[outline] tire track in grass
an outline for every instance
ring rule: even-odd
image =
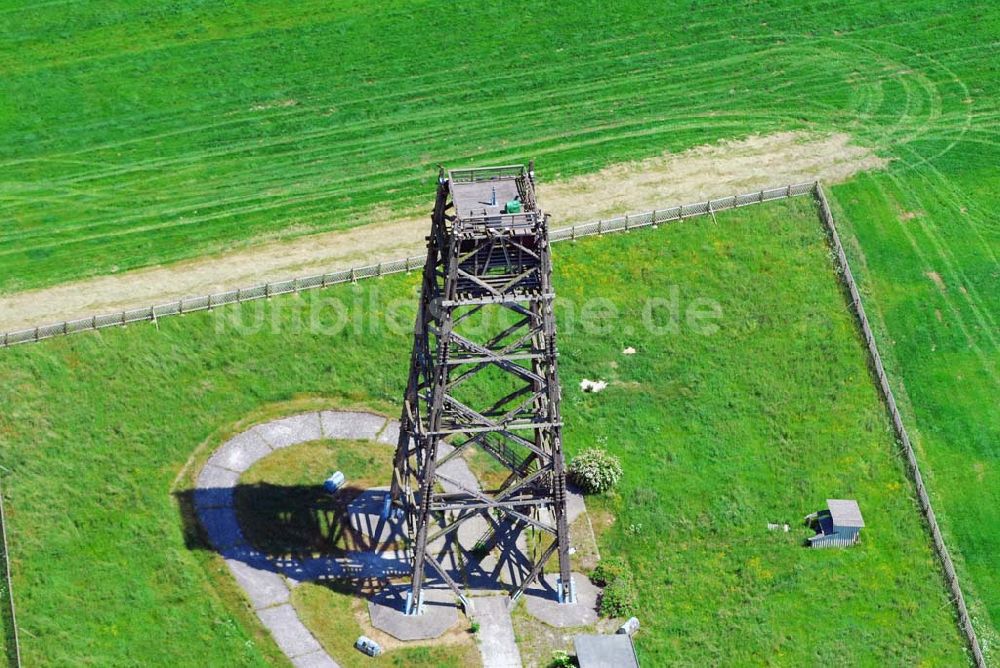
[[[158,166],[180,167],[191,165],[193,179],[202,175],[201,163],[208,161],[219,167],[219,173],[239,169],[242,161],[239,157],[249,151],[266,151],[284,145],[289,149],[273,158],[277,163],[288,162],[281,175],[265,176],[258,186],[246,177],[234,189],[227,183],[227,190],[244,193],[220,200],[211,189],[191,198],[186,205],[169,207],[151,205],[137,212],[133,209],[118,217],[100,216],[85,223],[55,230],[43,225],[27,225],[20,236],[4,236],[4,241],[32,239],[42,240],[54,234],[59,241],[32,245],[26,250],[39,252],[104,239],[106,230],[142,221],[144,216],[159,217],[181,216],[202,209],[245,203],[245,207],[235,209],[230,215],[213,214],[209,217],[192,217],[181,225],[169,221],[147,225],[137,225],[127,234],[116,228],[112,233],[113,238],[136,238],[204,222],[236,221],[243,217],[285,211],[295,220],[321,221],[330,219],[319,213],[308,213],[309,209],[331,197],[341,196],[329,191],[351,182],[354,178],[344,177],[332,184],[320,174],[310,177],[310,167],[304,165],[294,172],[289,169],[312,158],[356,162],[361,154],[380,165],[384,156],[395,155],[397,143],[414,136],[427,137],[429,132],[414,130],[407,134],[385,132],[379,139],[357,136],[336,146],[325,146],[320,139],[351,136],[352,126],[330,129],[303,129],[298,133],[268,142],[256,142],[143,161],[115,169],[111,174],[119,179],[126,174],[135,174],[130,180],[140,200],[154,196],[147,190],[151,182],[171,176],[163,169],[152,180],[146,172]],[[765,37],[741,38],[748,47],[742,52],[717,61],[693,60],[700,46],[687,44],[658,49],[645,48],[637,54],[615,54],[615,67],[624,67],[630,58],[640,58],[669,53],[671,60],[688,59],[677,67],[648,67],[624,77],[625,84],[608,85],[593,78],[553,90],[552,101],[559,101],[559,110],[572,114],[588,114],[580,98],[596,98],[597,102],[613,103],[623,86],[651,91],[656,88],[656,96],[644,102],[652,106],[662,99],[674,104],[670,99],[673,93],[687,90],[683,99],[703,98],[705,106],[718,108],[719,96],[711,94],[729,82],[742,82],[741,70],[748,66],[757,70],[763,61],[777,61],[782,64],[766,70],[761,75],[776,83],[790,69],[795,70],[796,87],[780,99],[807,99],[841,87],[854,67],[871,71],[879,63],[887,75],[857,82],[853,90],[877,92],[876,100],[884,99],[881,90],[884,81],[899,79],[893,73],[904,66],[873,51],[871,47],[862,48],[849,40],[826,38],[818,45],[796,43],[805,36],[785,32]],[[617,133],[606,125],[587,124],[587,130],[574,132],[578,139],[564,144],[565,151],[609,144],[616,141],[658,136],[694,128],[676,121],[686,110],[677,105],[672,113],[633,121],[631,125],[620,125],[621,129],[640,128]],[[904,80],[906,103],[900,114],[880,115],[881,123],[892,122],[896,133],[912,129],[921,120],[915,115],[924,103],[912,104],[919,94],[915,87]],[[777,124],[795,117],[789,112],[777,112],[770,109],[739,115],[745,128],[770,120]],[[813,99],[811,116],[822,121],[846,114],[847,110]],[[426,118],[429,110],[401,117],[391,116],[381,120],[383,129],[405,121],[409,127],[419,126],[413,119]],[[703,128],[716,132],[739,131],[740,123],[714,119],[700,123]],[[299,179],[300,194],[289,197],[285,191],[262,196],[258,191],[286,187],[289,177]],[[524,105],[526,97],[512,99],[499,106],[493,101],[483,103],[482,109],[495,111]],[[399,165],[382,171],[388,181],[406,181],[407,166]],[[216,227],[216,244],[231,236],[236,225]],[[70,183],[101,178],[100,174],[68,176]],[[571,73],[579,66],[571,61],[552,69]],[[670,129],[642,128],[643,122],[667,123]],[[586,139],[586,132],[607,132],[611,137]],[[50,214],[43,209],[28,214],[32,221]],[[536,147],[541,139],[536,137],[520,144],[524,148]],[[924,96],[932,94],[931,81],[921,81]],[[75,231],[90,229],[92,234],[71,238]],[[307,192],[325,182],[326,193]],[[618,47],[631,43],[627,38],[608,43]],[[95,193],[97,204],[113,205],[111,199],[102,199]],[[475,131],[485,130],[487,120],[471,126]],[[368,178],[372,188],[391,185]],[[430,135],[445,140],[447,128]],[[732,38],[721,37],[714,41],[715,45],[731,42]],[[289,116],[303,117],[305,110],[288,111]],[[238,122],[253,123],[256,119],[247,115]],[[552,76],[548,70],[538,76],[540,81]],[[932,110],[941,106],[939,100],[927,104]],[[212,188],[219,180],[208,179],[205,186]],[[370,121],[358,121],[356,127],[371,126]],[[544,154],[558,154],[562,152],[548,147]],[[802,71],[812,72],[808,80],[802,81]],[[413,89],[399,93],[396,97],[412,95]],[[858,65],[859,55],[870,65]],[[841,71],[843,76],[829,76],[831,71]],[[516,150],[519,145],[507,146],[508,153]],[[353,191],[346,188],[341,194],[348,197]],[[301,145],[316,140],[316,147]],[[684,83],[691,80],[698,82],[694,87]],[[285,198],[285,203],[276,203],[275,198]],[[433,78],[426,81],[432,87]]]
[[[1000,386],[1000,376],[994,366],[994,362],[986,355],[981,347],[977,342],[959,308],[950,295],[949,291],[939,288],[938,292],[948,311],[951,319],[959,328],[968,347],[978,359],[984,371],[995,385]],[[912,233],[896,215],[896,223],[903,236],[907,241],[913,253],[928,273],[934,271],[934,267]],[[879,182],[873,182],[888,211],[893,211],[892,203],[894,199]]]
[[[941,264],[934,263],[934,267],[929,267],[928,271],[937,271],[943,265],[946,274],[955,277],[961,288],[959,292],[961,300],[965,301],[984,336],[995,349],[1000,350],[1000,341],[995,334],[997,326],[975,284],[957,261],[945,242],[941,239],[936,230],[936,226],[926,220],[926,216],[918,215],[911,219],[921,230]],[[926,207],[922,204],[923,195],[911,187],[906,186],[899,177],[890,173],[888,176],[899,190],[911,201],[921,203],[921,209],[926,211]],[[946,203],[957,212],[961,207],[960,200],[947,198]],[[928,183],[928,189],[933,191],[934,187]],[[899,224],[905,228],[903,221],[899,220]],[[933,263],[924,262],[928,265]]]

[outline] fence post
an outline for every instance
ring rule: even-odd
[[[629,225],[629,215],[625,213],[625,221],[624,226],[625,224],[624,230],[626,233],[630,232]]]
[[[270,289],[270,283],[266,281],[265,286],[265,298],[269,299],[271,298]]]
[[[34,330],[34,339],[36,343],[40,340],[39,337],[39,327],[35,326],[37,327]]]
[[[655,229],[658,227],[656,217],[656,209],[654,208],[651,213],[651,226]]]

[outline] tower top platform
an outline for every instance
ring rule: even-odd
[[[542,212],[538,209],[534,194],[533,173],[523,165],[450,170],[448,174],[448,186],[454,207],[454,230],[466,232],[470,228],[483,227],[507,229],[514,228],[532,228],[542,217]]]

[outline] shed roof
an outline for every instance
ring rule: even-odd
[[[865,526],[857,500],[828,499],[827,501],[832,520],[834,526],[847,527],[856,527],[860,528]]]
[[[580,668],[640,668],[630,637],[624,633],[614,635],[577,635],[574,639],[574,646]]]

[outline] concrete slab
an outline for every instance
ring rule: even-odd
[[[234,487],[212,487],[206,488],[196,487],[193,491],[193,502],[195,508],[206,508],[233,507],[234,501]]]
[[[404,521],[402,517],[385,520],[382,517],[385,502],[389,495],[389,488],[385,487],[367,489],[357,496],[348,506],[348,512],[350,525],[357,533],[359,538],[363,537],[367,539],[365,542],[371,549],[386,543],[401,541],[405,538],[404,528]]]
[[[254,609],[261,609],[289,602],[289,590],[281,576],[274,572],[260,569],[238,560],[232,559],[226,559],[227,564],[234,577],[246,593]]]
[[[509,601],[508,596],[490,596],[472,600],[472,619],[480,624],[480,629],[476,636],[483,662],[484,668],[521,668],[522,663],[516,641],[508,605]]]
[[[393,446],[397,445],[401,426],[398,420],[390,420],[386,425],[381,433],[378,437],[378,442],[388,444]]]
[[[210,464],[206,464],[200,473],[196,483],[197,487],[203,489],[210,489],[233,488],[238,484],[240,476],[237,472]]]
[[[253,430],[274,449],[278,449],[301,443],[318,440],[323,437],[318,413],[313,412],[292,416],[257,426]]]
[[[197,511],[201,522],[206,531],[210,542],[216,549],[224,554],[234,548],[241,548],[247,545],[246,540],[240,529],[235,512],[232,508],[198,508]]]
[[[400,640],[420,640],[438,638],[458,622],[458,610],[451,590],[424,589],[424,611],[417,615],[405,615],[405,593],[409,591],[409,587],[391,585],[378,592],[369,603],[369,612],[373,626]]]
[[[559,603],[555,587],[557,574],[548,573],[538,579],[524,594],[527,611],[537,619],[553,627],[563,628],[592,625],[598,620],[597,603],[600,590],[584,575],[577,573],[572,574],[575,585],[577,603]]]
[[[309,654],[300,656],[293,659],[292,663],[295,668],[339,668],[339,665],[323,650]]]
[[[566,503],[568,524],[572,524],[580,515],[587,511],[583,495],[578,489],[573,486],[569,486],[567,490],[567,499]]]
[[[219,447],[208,461],[210,465],[230,470],[242,474],[255,463],[273,452],[272,448],[262,439],[257,431],[251,430],[237,435]]]
[[[363,412],[324,411],[320,414],[323,434],[326,438],[333,439],[356,440],[374,440],[388,420],[385,417]]]
[[[587,635],[577,635],[574,639],[574,647],[578,663],[581,668],[603,668],[611,665],[617,668],[640,668],[630,636],[624,634],[604,635]]]
[[[277,644],[290,659],[322,651],[320,644],[299,619],[292,605],[288,603],[274,607],[258,610],[257,614],[264,626],[268,628]]]

